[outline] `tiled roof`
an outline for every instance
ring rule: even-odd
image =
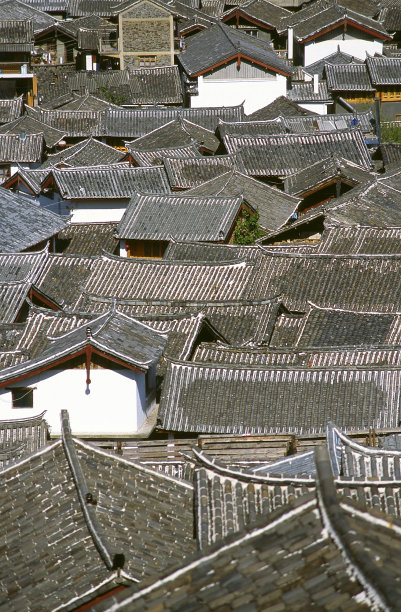
[[[360,166],[344,159],[338,158],[333,155],[323,160],[317,162],[298,172],[284,178],[284,189],[286,193],[300,197],[310,191],[315,189],[331,180],[340,178],[349,181],[352,186],[367,182],[372,180],[372,174]]]
[[[381,22],[388,32],[395,32],[401,30],[401,7],[393,5],[391,6],[386,6],[381,9],[377,20]]]
[[[102,126],[102,111],[71,111],[57,110],[35,109],[35,118],[48,125],[65,133],[67,137],[77,137],[100,136],[104,136],[104,129]]]
[[[266,0],[252,0],[241,4],[240,15],[254,19],[263,24],[265,24],[274,28],[279,25],[281,19],[289,15],[289,11]],[[221,18],[223,22],[228,20],[232,15],[233,17],[237,14],[238,7],[234,7],[221,14]]]
[[[0,372],[0,385],[39,370],[67,357],[72,356],[90,346],[104,354],[117,358],[121,361],[142,371],[148,370],[151,365],[155,363],[161,355],[167,340],[168,334],[160,333],[122,313],[112,310],[64,334],[49,339],[50,341],[44,351],[35,357],[17,365],[5,369]]]
[[[186,195],[194,195],[205,196],[210,195],[231,196],[242,194],[245,201],[258,211],[259,215],[259,223],[265,230],[270,231],[274,228],[278,228],[284,225],[295,212],[301,200],[292,197],[288,198],[283,192],[237,171],[233,170],[222,174],[221,175],[187,191]]]
[[[26,134],[40,134],[42,131],[46,147],[53,148],[58,142],[64,138],[65,133],[49,126],[38,120],[25,114],[12,122],[8,122],[0,127],[0,134],[17,134],[21,136],[21,133]]]
[[[385,143],[381,142],[379,146],[379,151],[381,155],[383,162],[384,167],[386,171],[390,168],[397,169],[401,167],[401,143]]]
[[[51,171],[58,189],[63,198],[72,199],[128,199],[137,191],[148,193],[169,193],[170,191],[166,175],[162,167],[132,167],[125,165],[113,164],[108,166],[67,168],[54,169]]]
[[[113,104],[93,95],[87,93],[81,96],[75,95],[75,99],[67,102],[61,106],[61,110],[66,111],[99,111],[106,110],[110,108],[119,108],[119,106]]]
[[[286,96],[278,96],[272,103],[246,116],[246,120],[255,121],[263,121],[275,119],[279,117],[300,116],[315,116],[316,114],[309,110],[304,109]]]
[[[400,339],[398,331],[400,325],[399,316],[390,314],[376,314],[328,309],[323,309],[313,306],[309,309],[296,341],[296,346],[301,348],[312,347],[359,346],[369,346],[393,344],[400,344]]]
[[[334,420],[346,431],[374,428],[396,428],[400,418],[398,401],[393,394],[401,382],[398,368],[331,368],[323,369],[293,367],[285,368],[257,368],[177,362],[170,362],[167,368],[159,411],[160,426],[163,430],[208,433],[254,434],[281,433],[316,433],[324,431],[327,421]]]
[[[28,169],[19,167],[17,171],[8,179],[4,180],[2,186],[8,189],[10,182],[13,182],[17,178],[21,180],[36,197],[42,192],[41,183],[49,174],[50,169]]]
[[[347,193],[303,214],[293,225],[293,229],[310,222],[313,219],[324,219],[327,224],[334,224],[381,227],[397,227],[401,225],[400,211],[401,193],[387,184],[380,178],[355,187]]]
[[[172,108],[164,109],[154,108],[131,110],[110,111],[104,114],[103,118],[105,135],[136,138],[143,136],[154,130],[179,117],[188,120],[209,130],[214,131],[217,126],[219,118],[229,121],[242,121],[244,116],[243,104],[231,107],[189,108]]]
[[[136,138],[142,136],[166,124],[180,116],[209,130],[215,130],[219,117],[229,121],[240,121],[244,118],[243,105],[232,107],[201,108],[187,109],[181,108],[161,109],[157,108],[153,109],[121,110],[114,109],[103,111],[72,111],[39,109],[30,111],[31,115],[49,125],[64,132],[71,137],[105,136],[127,138]]]
[[[298,103],[321,103],[323,102],[328,103],[332,102],[332,98],[327,88],[327,83],[324,81],[319,81],[318,86],[318,92],[315,94],[312,82],[294,82],[291,88],[287,92],[287,97],[291,100]]]
[[[112,30],[116,31],[116,25],[112,24],[107,20],[95,14],[91,14],[84,17],[68,20],[59,21],[57,24],[57,28],[76,37],[80,29],[101,30],[105,30],[109,31]],[[61,2],[66,0],[60,0]]]
[[[327,81],[327,86],[330,91],[375,91],[375,89],[372,85],[366,64],[359,64],[349,63],[347,64],[338,64],[334,65],[326,64],[325,70]]]
[[[135,69],[129,69],[129,85],[131,97],[130,104],[171,104],[182,105],[184,97],[182,84],[177,66],[159,67]]]
[[[116,306],[120,311],[145,322],[154,328],[157,318],[170,323],[176,319],[186,319],[193,317],[204,317],[208,327],[212,326],[214,336],[221,334],[220,341],[226,341],[239,346],[249,343],[253,345],[266,345],[271,337],[276,316],[280,305],[277,299],[255,301],[245,300],[239,300],[221,301],[213,299],[208,301],[195,301],[191,300],[181,301],[158,300],[156,304],[151,298],[144,300],[126,299],[122,298],[116,300]],[[112,307],[113,298],[86,295],[80,303],[80,307],[88,312],[88,316],[93,316],[93,313],[105,313]],[[166,349],[165,355],[172,359],[184,359],[188,358],[189,353],[182,354],[174,348],[174,353],[170,349],[175,336],[170,335]],[[175,333],[180,329],[174,327]]]
[[[352,122],[354,118],[354,114],[348,113],[339,114],[339,113],[334,114],[304,117],[285,117],[283,120],[288,132],[296,133],[318,131],[330,131],[338,129],[348,129],[354,126]],[[364,133],[371,134],[375,127],[375,119],[371,110],[363,112],[359,112],[355,114],[358,122],[357,127]]]
[[[265,478],[263,483],[256,480],[227,470],[219,474],[216,468],[208,469],[206,459],[204,467],[198,467],[195,471],[194,478],[195,496],[198,512],[198,527],[197,534],[200,550],[204,549],[211,545],[223,540],[230,534],[241,531],[262,517],[267,521],[270,514],[279,507],[286,506],[290,500],[298,499],[315,490],[315,482],[306,478],[283,483]]]
[[[257,261],[264,256],[264,249],[258,246],[240,245],[229,244],[203,243],[197,242],[193,243],[173,242],[168,247],[164,255],[164,259],[169,259],[173,261],[207,261],[217,263],[232,261]],[[186,194],[190,194],[189,190]]]
[[[224,25],[220,22],[188,39],[186,50],[179,54],[177,59],[185,72],[189,75],[196,75],[212,69],[215,65],[235,59],[239,56],[245,57],[251,61],[257,61],[259,65],[267,67],[271,70],[288,76],[292,74],[292,70],[273,50],[269,43],[252,37],[241,31]]]
[[[68,12],[69,0],[27,0],[24,3],[32,7],[45,12],[54,12],[58,13],[63,12]]]
[[[0,421],[0,471],[8,465],[34,453],[46,445],[48,430],[47,422],[43,418],[43,413],[34,417],[30,418]]]
[[[0,579],[1,588],[9,593],[7,604],[10,610],[16,611],[28,607],[35,609],[42,607],[53,609],[88,595],[88,589],[93,597],[117,586],[116,573],[119,568],[128,584],[149,576],[156,576],[196,550],[193,534],[192,486],[91,446],[73,438],[63,422],[63,442],[58,442],[1,472],[2,490],[7,492],[7,520],[1,523],[2,538],[7,536]],[[32,567],[32,550],[47,559],[46,566],[36,560]],[[143,509],[151,498],[152,511],[144,514]],[[88,503],[86,495],[89,491],[96,505]],[[21,502],[22,490],[25,501]]]
[[[20,51],[33,52],[33,24],[31,20],[6,20],[0,19],[0,48],[3,52],[7,49],[7,45],[11,44],[15,50],[19,49]]]
[[[323,307],[365,312],[392,313],[401,311],[401,289],[398,279],[398,272],[401,261],[401,255],[358,255],[275,253],[270,252],[266,258],[262,259],[247,296],[253,299],[280,294],[283,303],[287,309],[293,312],[306,312],[308,300]]]
[[[17,98],[11,100],[5,99],[0,101],[0,124],[7,123],[13,121],[19,117],[22,113],[23,101],[22,95]]]
[[[136,194],[132,198],[119,224],[117,236],[121,239],[144,240],[157,240],[168,241],[172,240],[189,241],[203,241],[222,242],[228,238],[244,201],[241,195],[231,197],[172,195],[148,195]]]
[[[236,154],[247,174],[255,176],[287,176],[329,156],[333,153],[365,168],[370,169],[372,162],[362,132],[358,129],[340,130],[328,132],[322,132],[256,137],[240,137],[229,135],[223,140],[227,150],[230,154]]]
[[[19,0],[4,0],[1,4],[1,19],[9,21],[25,21],[32,20],[33,28],[34,33],[38,33],[56,23],[55,19],[42,10],[39,10]]]
[[[324,77],[325,67],[328,65],[332,66],[339,64],[354,64],[361,65],[365,62],[340,50],[340,46],[339,45],[336,52],[317,61],[304,67],[303,72],[311,76],[317,73],[320,79]]]
[[[13,192],[0,188],[0,214],[2,221],[0,225],[0,252],[16,252],[25,250],[41,243],[49,239],[65,228],[67,220],[61,217],[43,207],[36,201],[23,195],[15,194]]]
[[[40,252],[4,254],[0,254],[0,320],[4,323],[11,323],[15,321],[27,297],[29,290],[39,275],[42,268],[45,263],[48,256],[48,252],[44,250]]]
[[[164,164],[170,185],[172,189],[187,189],[192,188],[231,170],[239,170],[236,155],[223,155],[221,156],[210,156],[195,158],[178,158],[168,157],[164,158]]]
[[[225,122],[220,119],[216,132],[222,140],[226,135],[234,135],[241,136],[239,135],[252,136],[280,134],[286,133],[286,128],[285,121],[282,117],[278,117],[272,120],[261,121],[251,120],[248,117],[246,121],[240,122]]]
[[[41,167],[43,169],[53,166],[62,165],[78,167],[104,165],[117,163],[123,160],[126,154],[93,138],[89,138],[63,150],[57,153],[48,155],[46,160]]]
[[[81,300],[70,306],[75,310],[82,311],[86,298],[86,294],[103,298],[129,299],[141,301],[150,300],[179,301],[212,301],[237,300],[242,298],[246,292],[246,288],[254,269],[253,264],[244,262],[223,263],[219,264],[194,262],[177,262],[161,260],[137,260],[104,255],[94,260],[91,270],[87,272]]]
[[[401,58],[370,57],[367,57],[366,64],[371,81],[374,86],[388,86],[401,85]]]
[[[115,94],[117,99],[121,99],[122,103],[126,105],[157,104],[170,104],[181,105],[183,101],[183,89],[177,66],[160,66],[162,67],[106,71],[106,72],[83,71],[72,74],[68,77],[66,83],[69,89],[79,93],[88,92],[101,98],[105,96],[105,89],[110,93]],[[99,34],[96,29],[94,33],[97,40]]]
[[[126,143],[127,148],[132,158],[137,165],[142,166],[158,166],[163,165],[164,157],[193,158],[200,158],[201,156],[197,147],[196,143],[175,147],[174,146],[162,148],[157,148],[149,150],[142,149],[138,150],[132,148],[133,145]]]
[[[73,303],[78,300],[82,292],[82,288],[90,274],[96,260],[96,258],[90,256],[70,254],[49,254],[46,260],[40,275],[35,282],[35,287],[42,293],[61,306]]]
[[[293,16],[282,21],[282,26],[278,28],[280,32],[290,25],[294,28],[294,36],[297,41],[301,43],[309,38],[334,26],[346,23],[348,28],[362,26],[365,31],[372,36],[378,36],[383,39],[391,41],[391,37],[380,22],[341,5],[332,3],[328,6],[321,2],[316,2],[312,6],[308,6],[303,10],[299,11]]]
[[[313,248],[322,253],[355,254],[375,254],[380,255],[400,254],[401,250],[401,229],[398,227],[375,227],[352,225],[347,227],[339,225],[325,229],[320,239]]]
[[[44,139],[43,132],[39,133],[22,135],[23,134],[0,134],[0,162],[3,163],[21,162],[30,163],[40,162],[42,158],[42,155]]]
[[[74,223],[70,224],[58,234],[56,246],[57,250],[66,254],[99,255],[104,251],[114,253],[118,245],[118,241],[115,236],[115,232],[117,228],[117,223],[111,223]]]
[[[180,114],[178,117],[140,137],[131,143],[127,143],[128,149],[138,151],[160,149],[170,147],[187,146],[194,143],[198,148],[202,147],[214,153],[217,149],[219,144],[219,140],[212,131],[185,119]]]
[[[104,17],[110,17],[114,14],[114,10],[116,6],[116,0],[98,0],[94,2],[90,0],[69,0],[68,10],[70,17],[78,17],[89,16],[95,14]]]

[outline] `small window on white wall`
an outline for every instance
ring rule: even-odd
[[[33,388],[25,387],[18,387],[11,389],[12,397],[12,408],[33,408]]]

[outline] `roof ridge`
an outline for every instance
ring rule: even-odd
[[[68,412],[67,410],[62,410],[61,413],[62,438],[63,446],[72,475],[77,491],[79,500],[88,529],[96,547],[104,563],[109,570],[113,570],[122,568],[125,561],[125,557],[123,553],[113,553],[98,521],[94,507],[97,501],[89,490],[75,448],[70,426]]]
[[[327,447],[318,445],[315,449],[316,475],[318,506],[322,517],[322,521],[332,538],[344,557],[352,572],[367,591],[370,601],[385,610],[392,609],[396,610],[399,606],[399,595],[378,564],[374,562],[366,552],[365,546],[351,525],[346,514],[339,504],[339,500],[335,486]]]

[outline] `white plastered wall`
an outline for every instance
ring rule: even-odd
[[[121,219],[125,211],[129,201],[129,199],[112,200],[103,199],[105,200],[80,200],[70,201],[67,205],[68,211],[72,216],[72,222],[76,223],[81,222],[119,222]]]
[[[46,410],[45,418],[49,425],[52,436],[61,435],[60,412],[64,409],[68,410],[73,434],[78,436],[97,437],[129,436],[135,434],[146,418],[145,402],[146,404],[145,374],[132,370],[123,370],[91,369],[90,374],[91,384],[86,386],[86,368],[47,371],[0,390],[1,420],[31,417]],[[9,387],[33,387],[33,408],[12,408],[12,395]]]
[[[204,79],[203,76],[198,77],[198,95],[191,97],[191,107],[195,108],[204,107],[235,106],[244,102],[244,110],[247,115],[269,104],[280,96],[285,96],[287,88],[287,80],[285,76],[277,74],[274,79],[250,79],[248,80],[236,79],[232,81],[226,80],[215,80],[209,81]]]
[[[383,43],[379,40],[366,40],[350,37],[345,40],[336,38],[319,42],[313,41],[305,44],[304,53],[304,67],[337,52],[338,48],[343,52],[362,60],[366,59],[367,54],[373,56],[375,53],[382,54],[383,48]]]

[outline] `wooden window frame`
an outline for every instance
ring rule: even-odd
[[[141,55],[143,56],[138,56],[138,67],[141,68],[145,68],[156,67],[157,63],[157,56],[155,55]]]

